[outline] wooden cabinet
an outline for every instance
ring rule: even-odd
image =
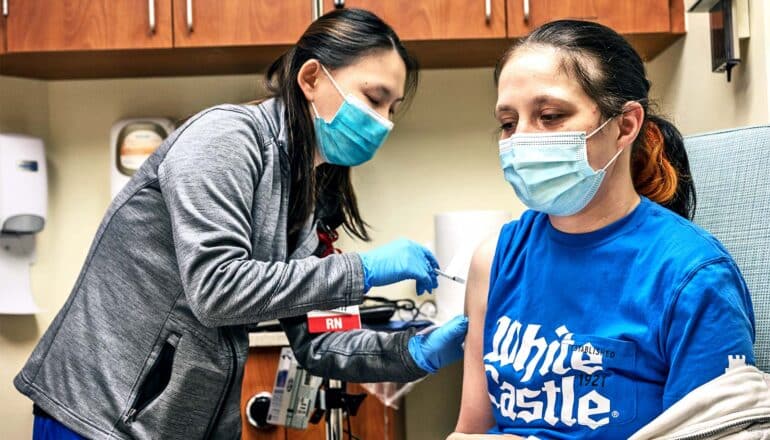
[[[9,16],[4,20],[0,15],[0,74],[45,79],[61,79],[224,74],[261,72],[299,38],[310,23],[315,7],[327,12],[339,6],[369,9],[392,25],[423,68],[492,67],[499,57],[514,41],[546,22],[562,18],[589,19],[610,26],[628,38],[644,60],[652,59],[684,34],[684,2],[679,0],[290,0],[8,0]]]
[[[6,53],[6,47],[5,34],[6,36],[5,27],[6,20],[2,11],[2,7],[0,7],[0,54]],[[2,0],[0,0],[0,3],[2,3]]]
[[[346,7],[367,9],[375,13],[391,25],[403,41],[433,40],[483,39],[506,38],[506,19],[505,0],[351,0],[324,0],[324,11],[331,11],[334,7],[333,3],[342,4]]]
[[[179,47],[244,46],[255,45],[288,45],[296,42],[312,20],[312,0],[173,0],[174,16],[174,46]]]
[[[299,430],[289,429],[279,426],[266,430],[258,430],[248,424],[243,409],[248,401],[253,395],[263,391],[272,392],[280,351],[280,347],[251,348],[244,371],[244,377],[242,385],[242,440],[316,440],[325,438],[325,427],[323,423],[316,425],[310,424],[307,430]],[[360,439],[371,440],[398,440],[404,438],[404,421],[402,413],[386,407],[375,397],[370,395],[365,399],[356,416],[351,418],[351,427],[354,435]],[[364,389],[357,385],[348,385],[348,393],[364,393]]]
[[[7,52],[36,52],[82,50],[156,48],[172,48],[171,9],[171,0],[58,0],[54,1],[36,0],[8,0],[8,15],[6,23]]]
[[[669,0],[647,0],[643,1],[631,0],[508,0],[508,37],[522,37],[542,24],[559,19],[574,19],[595,21],[610,27],[622,34],[665,33],[671,31],[670,7]]]

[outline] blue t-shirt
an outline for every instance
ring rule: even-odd
[[[749,293],[737,266],[722,245],[703,229],[643,197],[637,208],[626,217],[599,230],[583,234],[566,234],[554,228],[545,214],[529,211],[502,229],[492,267],[483,344],[484,361],[489,395],[497,425],[489,433],[506,433],[548,439],[625,439],[695,388],[724,373],[730,365],[753,364],[754,317]]]

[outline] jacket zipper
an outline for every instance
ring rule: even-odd
[[[766,416],[761,416],[756,418],[728,423],[714,428],[710,430],[703,432],[675,438],[672,440],[705,440],[724,431],[744,426],[748,427],[748,426],[760,423],[765,423],[770,422],[770,417]]]
[[[231,357],[231,362],[226,385],[224,392],[220,397],[213,417],[210,421],[205,434],[203,438],[206,439],[210,438],[212,431],[220,418],[224,407],[224,403],[232,388],[235,377],[235,370],[237,366],[237,354],[233,342],[223,329],[221,331],[230,351]]]

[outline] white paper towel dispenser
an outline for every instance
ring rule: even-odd
[[[47,209],[47,171],[45,159],[44,145],[41,139],[22,135],[0,134],[0,233],[7,234],[33,234],[41,231],[45,224]]]
[[[11,134],[0,134],[0,314],[33,314],[39,311],[32,297],[30,278],[30,266],[35,260],[35,233],[40,232],[45,225],[47,213],[47,172],[44,145],[41,139],[23,135]]]

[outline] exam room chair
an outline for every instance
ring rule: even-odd
[[[726,247],[737,263],[747,283],[753,301],[756,334],[755,351],[757,367],[766,372],[770,372],[770,125],[731,129],[685,137],[685,142],[697,195],[697,205],[694,222],[716,236]]]

